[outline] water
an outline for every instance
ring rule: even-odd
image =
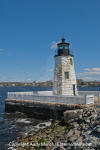
[[[10,141],[12,140],[17,136],[22,134],[26,131],[27,131],[33,127],[35,125],[41,122],[44,122],[41,120],[37,120],[33,118],[33,119],[28,117],[24,114],[19,112],[13,113],[5,113],[5,100],[7,96],[7,92],[18,92],[16,91],[20,92],[29,91],[46,90],[51,90],[51,88],[41,87],[0,87],[0,96],[3,96],[0,99],[0,150],[3,150],[5,145],[6,144]]]
[[[0,87],[0,96],[3,96],[0,99],[0,150],[7,149],[5,148],[4,148],[7,143],[15,138],[20,135],[24,136],[23,134],[28,131],[32,129],[35,125],[41,122],[43,122],[43,120],[40,120],[32,118],[27,117],[27,115],[19,112],[13,113],[5,113],[5,100],[7,96],[7,92],[18,92],[16,91],[20,92],[29,91],[46,90],[52,90],[52,88],[50,87]],[[100,91],[100,87],[79,87],[78,89],[82,91]]]

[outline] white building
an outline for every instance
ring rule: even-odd
[[[74,57],[71,53],[70,55],[69,43],[66,43],[64,38],[62,38],[62,42],[57,44],[58,49],[57,50],[57,54],[55,56],[55,63],[54,78],[53,93],[56,95],[64,95],[71,96],[78,95],[77,87],[76,78],[75,72],[74,69],[74,61],[73,57]]]

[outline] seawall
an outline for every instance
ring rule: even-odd
[[[34,114],[37,117],[45,116],[53,118],[54,117],[58,118],[62,116],[63,116],[63,112],[66,110],[80,109],[86,107],[93,106],[94,104],[94,97],[91,93],[87,95],[88,94],[81,94],[78,96],[70,96],[54,95],[53,96],[52,91],[38,91],[36,92],[8,92],[8,96],[5,102],[6,102],[6,105],[5,110],[8,111],[14,112],[15,111],[20,111],[28,114],[33,116]]]

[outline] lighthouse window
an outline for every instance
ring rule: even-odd
[[[65,49],[69,49],[69,46],[67,45],[66,44]]]
[[[72,66],[73,62],[72,58],[70,58],[70,59],[70,63]]]
[[[59,46],[59,49],[63,49],[63,46]]]
[[[65,79],[69,79],[69,72],[65,72]]]

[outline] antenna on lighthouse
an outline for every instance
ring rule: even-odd
[[[65,41],[65,32],[63,32],[62,37],[62,39],[60,39]],[[63,42],[63,41],[62,40],[62,42]]]
[[[63,32],[62,37],[63,38],[65,38],[65,32]]]

